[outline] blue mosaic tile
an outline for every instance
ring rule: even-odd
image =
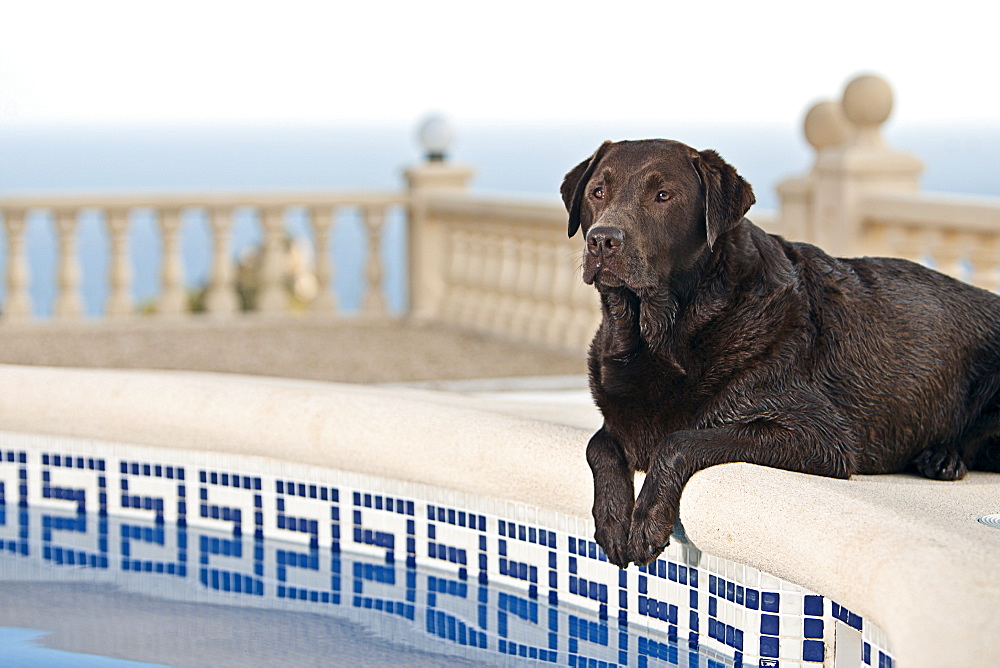
[[[812,640],[805,640],[803,643],[803,661],[810,662],[818,662],[822,663],[825,655],[824,650],[824,645],[822,641]]]
[[[768,612],[779,612],[780,598],[780,594],[776,592],[763,592],[761,595],[761,610]]]
[[[804,614],[810,616],[822,616],[824,612],[823,597],[814,595],[806,595],[804,598],[804,605],[803,603]]]

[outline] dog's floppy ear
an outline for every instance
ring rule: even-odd
[[[705,218],[708,248],[711,250],[717,238],[739,224],[749,209],[756,202],[751,186],[727,163],[713,149],[693,153],[692,160],[701,181],[704,192]]]
[[[561,194],[565,207],[569,213],[568,236],[573,237],[580,228],[580,209],[585,187],[600,159],[611,142],[605,140],[593,155],[576,166],[566,175],[560,189]]]

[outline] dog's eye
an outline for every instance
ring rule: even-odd
[[[656,198],[656,202],[665,202],[669,200],[672,196],[667,192],[662,190],[657,193]]]
[[[604,199],[604,191],[602,187],[596,187],[592,192],[592,196],[596,199]]]

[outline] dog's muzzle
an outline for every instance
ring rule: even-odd
[[[609,287],[618,287],[626,284],[620,271],[621,257],[625,241],[625,236],[623,231],[617,228],[608,226],[598,226],[589,230],[586,236],[587,252],[584,258],[584,282],[589,285],[597,283]]]

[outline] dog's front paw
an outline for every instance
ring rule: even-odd
[[[596,541],[604,551],[609,561],[620,568],[626,568],[630,562],[628,555],[628,543],[629,531],[627,523],[608,523],[603,525],[598,525],[594,536]]]
[[[623,477],[608,477],[600,484],[595,484],[595,501],[593,507],[593,514],[595,525],[595,540],[601,546],[610,562],[622,568],[626,568],[630,561],[628,557],[628,542],[632,514],[634,506],[634,495],[630,479]]]
[[[640,565],[646,565],[655,559],[668,546],[674,523],[673,520],[674,514],[669,512],[660,504],[650,506],[641,503],[635,506],[632,519],[631,528],[628,544],[628,560]]]

